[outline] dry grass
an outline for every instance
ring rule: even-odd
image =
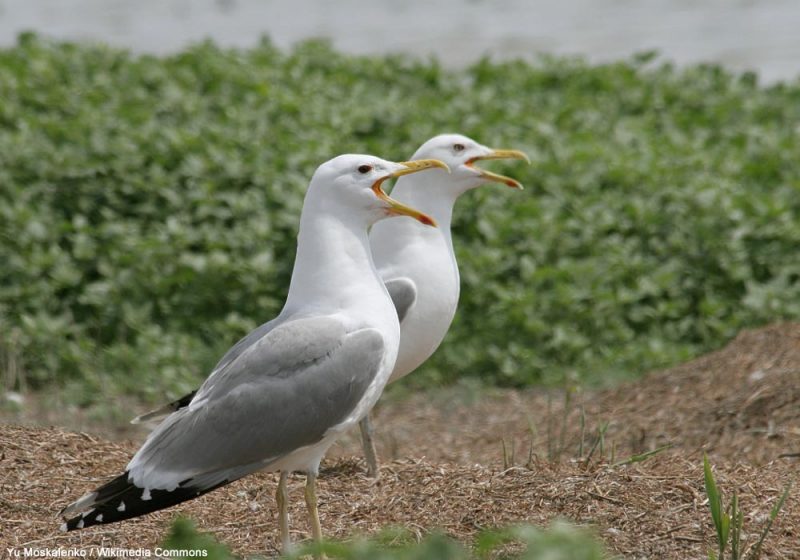
[[[320,477],[320,509],[326,535],[344,539],[358,532],[372,533],[387,525],[403,526],[418,534],[437,528],[466,541],[482,528],[524,521],[542,525],[559,516],[593,527],[611,551],[629,558],[702,558],[715,541],[703,490],[702,449],[709,449],[720,487],[728,496],[736,487],[745,516],[746,543],[752,543],[785,484],[798,477],[798,458],[784,455],[800,452],[800,325],[780,325],[744,333],[724,349],[674,369],[653,374],[633,384],[573,400],[584,407],[587,430],[584,454],[589,450],[591,430],[608,420],[605,453],[588,462],[575,460],[580,438],[579,405],[569,408],[561,460],[547,461],[547,423],[557,435],[563,414],[556,405],[548,412],[548,395],[532,392],[504,392],[474,402],[430,401],[421,396],[380,407],[376,420],[382,454],[404,457],[385,464],[382,477],[376,485],[363,476],[363,464],[353,459],[354,439],[337,446]],[[272,495],[277,481],[273,475],[253,476],[184,505],[137,520],[65,535],[58,532],[57,511],[71,500],[122,468],[138,444],[109,442],[100,437],[58,429],[0,425],[0,544],[153,546],[162,540],[172,518],[179,513],[194,516],[201,528],[212,532],[239,553],[276,552],[276,514]],[[800,558],[800,510],[797,483],[765,544],[763,558]],[[293,477],[290,484],[294,538],[305,538],[308,534],[302,502],[302,477]],[[606,461],[615,442],[617,459],[668,442],[674,447],[642,463],[613,467]],[[501,439],[516,447],[516,466],[503,469]],[[535,455],[528,463],[528,448],[532,442]],[[528,422],[537,427],[533,437]]]
[[[615,445],[618,458],[671,444],[680,455],[706,449],[713,461],[724,459],[749,462],[758,465],[779,459],[782,455],[800,453],[800,324],[780,324],[742,333],[725,348],[669,370],[654,372],[637,381],[607,391],[572,395],[564,423],[564,392],[524,391],[501,391],[468,403],[470,396],[460,399],[451,394],[430,397],[424,393],[396,403],[379,403],[374,419],[379,452],[384,458],[423,457],[431,461],[465,464],[503,465],[503,440],[508,448],[513,444],[518,461],[525,462],[532,444],[535,455],[548,458],[552,447],[560,448],[562,458],[577,457],[581,438],[580,410],[583,406],[586,430],[584,448],[591,444],[591,437],[604,422],[610,423],[605,435],[607,449]],[[357,433],[332,450],[341,457],[358,453]],[[562,426],[566,431],[560,445]]]

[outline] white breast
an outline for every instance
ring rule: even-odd
[[[449,229],[429,228],[420,227],[416,224],[403,224],[403,218],[386,221],[376,225],[370,237],[374,257],[379,273],[384,280],[400,277],[410,278],[417,288],[417,300],[400,325],[400,345],[395,366],[390,378],[390,383],[412,372],[433,354],[444,338],[454,317],[459,297],[459,274],[449,237]]]

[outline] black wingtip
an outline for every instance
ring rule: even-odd
[[[200,488],[192,486],[192,480],[189,479],[173,490],[148,489],[137,486],[128,480],[128,473],[126,472],[100,488],[96,492],[97,496],[86,511],[65,521],[61,527],[62,531],[71,531],[86,528],[95,525],[112,523],[129,519],[166,508],[197,497],[230,482],[225,480],[209,488]]]
[[[196,390],[159,408],[138,416],[130,421],[131,424],[140,424],[151,421],[160,420],[178,410],[184,408],[189,405],[197,392]]]

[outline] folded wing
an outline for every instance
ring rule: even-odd
[[[124,474],[67,507],[62,514],[69,515],[85,509],[88,513],[66,522],[67,529],[122,520],[160,509],[197,496],[262,468],[301,448],[318,443],[330,429],[345,421],[353,413],[380,369],[384,355],[384,342],[377,330],[365,329],[350,332],[336,319],[327,316],[289,321],[274,328],[250,344],[208,378],[188,405],[172,413],[153,431],[128,465]]]

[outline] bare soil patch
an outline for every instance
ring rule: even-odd
[[[380,405],[375,420],[384,467],[379,483],[366,479],[355,436],[336,446],[319,479],[320,511],[325,534],[339,539],[376,531],[388,525],[403,526],[419,534],[438,528],[466,542],[482,528],[521,522],[544,524],[559,517],[592,527],[612,552],[627,558],[703,558],[715,541],[703,490],[702,450],[708,450],[724,495],[737,489],[745,516],[746,542],[752,543],[786,483],[798,480],[800,444],[800,325],[782,324],[743,333],[724,349],[678,367],[654,373],[634,383],[598,393],[573,394],[566,408],[562,394],[537,392],[494,392],[476,400],[420,396]],[[275,475],[254,475],[194,501],[140,519],[69,534],[59,533],[56,513],[68,502],[122,470],[139,443],[116,443],[97,436],[55,428],[0,425],[0,546],[81,546],[152,547],[162,541],[175,514],[190,515],[239,553],[276,553]],[[763,558],[800,558],[800,488],[796,484],[765,546]],[[302,495],[302,476],[291,479],[292,523],[295,539],[308,537]],[[613,466],[614,461],[669,443],[673,447],[640,463]],[[594,445],[597,427],[608,421],[602,450]]]

